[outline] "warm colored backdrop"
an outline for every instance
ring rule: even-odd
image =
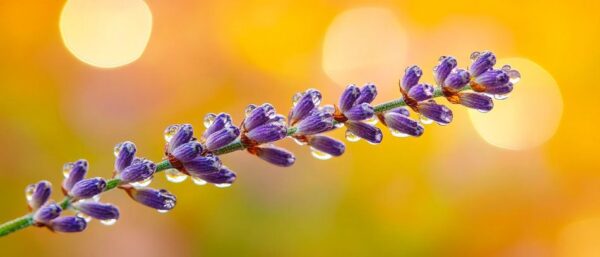
[[[62,163],[80,158],[89,159],[93,176],[107,176],[111,173],[113,144],[125,140],[135,141],[141,154],[158,161],[161,157],[162,131],[168,124],[190,122],[199,129],[205,112],[231,112],[238,122],[247,103],[271,102],[285,113],[294,93],[312,86],[323,91],[325,102],[334,102],[345,84],[375,82],[381,89],[376,103],[397,97],[396,82],[408,64],[421,64],[429,82],[438,55],[455,55],[465,67],[471,51],[490,49],[522,70],[523,80],[511,97],[496,104],[496,109],[487,115],[471,114],[455,105],[455,122],[446,127],[428,125],[422,138],[397,139],[386,132],[383,143],[376,147],[363,142],[348,144],[346,156],[327,161],[313,159],[307,150],[289,142],[283,144],[298,153],[296,166],[286,169],[273,167],[240,151],[222,159],[239,174],[237,183],[229,189],[167,183],[161,173],[152,184],[167,187],[179,197],[178,207],[165,215],[133,203],[121,192],[111,192],[102,199],[119,204],[122,218],[110,228],[93,221],[85,233],[66,235],[54,234],[42,229],[29,229],[0,240],[1,256],[570,256],[600,256],[600,168],[597,145],[600,141],[597,100],[600,66],[599,1],[237,1],[147,1],[154,19],[150,40],[140,59],[123,67],[104,69],[83,63],[66,49],[58,27],[63,1],[4,1],[0,2],[0,163],[0,220],[7,220],[25,213],[24,186],[45,178],[54,183],[57,199]]]

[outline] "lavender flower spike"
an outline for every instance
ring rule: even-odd
[[[74,216],[67,216],[65,217],[59,217],[55,219],[50,222],[49,227],[52,230],[56,232],[64,232],[68,233],[75,232],[80,232],[86,229],[87,224],[85,220],[83,218]]]
[[[276,147],[270,146],[272,147],[256,147],[255,149],[251,149],[258,157],[272,164],[283,167],[287,167],[293,165],[296,159],[292,153],[282,148]]]
[[[140,203],[151,208],[159,210],[166,211],[170,210],[174,208],[176,204],[176,197],[170,193],[166,190],[162,189],[159,190],[150,188],[146,188],[134,189],[132,188],[127,191],[131,198]]]
[[[105,180],[99,177],[94,178],[86,179],[80,181],[76,183],[70,191],[69,195],[78,199],[83,199],[90,198],[102,192],[106,188],[106,184]]]
[[[34,184],[27,186],[26,191],[26,195],[28,202],[30,208],[35,210],[41,207],[49,198],[51,194],[51,183],[44,180]]]
[[[73,207],[77,210],[93,218],[101,220],[110,220],[119,218],[119,210],[116,206],[109,204],[101,203],[93,201],[80,201],[73,204]]]
[[[60,216],[62,210],[60,206],[58,204],[54,203],[48,203],[44,205],[40,208],[40,209],[36,211],[33,217],[33,219],[36,223],[41,224],[47,224],[52,220]]]

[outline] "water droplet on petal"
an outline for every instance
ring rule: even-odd
[[[69,175],[72,170],[74,166],[74,163],[65,163],[63,166],[63,170],[62,168],[63,175],[65,179],[69,177]]]
[[[167,180],[174,183],[180,183],[186,180],[188,176],[185,174],[176,169],[169,169],[165,170],[165,175]]]
[[[245,115],[245,117],[248,117],[251,113],[251,112],[257,108],[257,106],[253,104],[249,104],[251,105],[248,105],[244,111]]]
[[[324,112],[333,114],[335,111],[335,107],[332,105],[325,105],[320,108],[320,110]]]
[[[203,120],[203,124],[205,128],[208,128],[214,123],[216,116],[214,113],[209,113],[205,115]]]
[[[344,123],[340,122],[334,122],[334,126],[335,128],[339,128],[344,127]]]
[[[365,120],[366,123],[372,125],[376,125],[378,123],[379,119],[374,115],[373,116]]]
[[[169,210],[162,210],[158,209],[157,211],[160,213],[164,213],[162,214],[169,212]]]
[[[493,98],[497,100],[504,100],[508,98],[509,96],[509,94],[505,94],[503,95],[497,94],[499,95],[494,95]]]
[[[521,75],[519,71],[515,70],[511,70],[507,72],[508,75],[510,80],[509,80],[513,85],[519,82],[521,78]]]
[[[302,146],[307,144],[305,141],[295,138],[292,139],[299,145]]]
[[[178,125],[169,125],[165,130],[163,134],[164,136],[165,141],[168,143],[177,132],[179,130],[180,126]],[[117,149],[115,147],[115,155],[118,155]],[[120,149],[119,150],[120,152]]]
[[[433,120],[421,114],[420,116],[419,114],[420,121],[421,123],[426,125],[434,123],[433,122]]]
[[[470,57],[471,61],[475,61],[478,57],[480,54],[481,53],[476,51],[472,53],[471,53]]]
[[[98,202],[100,201],[100,194],[98,194],[92,197],[92,199],[93,201]]]
[[[92,219],[92,217],[85,214],[81,212],[77,212],[76,215],[78,217],[83,218],[88,224]]]
[[[134,188],[141,188],[146,187],[152,183],[153,177],[150,177],[142,181],[130,183]]]
[[[391,134],[396,137],[403,138],[408,137],[411,135],[404,133],[403,133],[399,131],[394,129],[390,129]]]
[[[115,224],[117,220],[115,219],[110,219],[106,220],[100,220],[100,223],[107,226],[110,226]]]
[[[292,102],[293,106],[295,106],[303,95],[303,93],[301,92],[299,92],[295,94],[292,98]]]
[[[311,153],[314,158],[321,160],[327,160],[332,158],[332,155],[329,154],[318,150],[312,147],[311,148]]]
[[[511,66],[507,64],[508,65],[503,65],[501,69],[502,70],[506,72],[510,71],[512,68]]]
[[[226,188],[231,186],[233,184],[229,183],[222,183],[218,184],[214,184],[216,187],[221,188]]]
[[[192,176],[191,179],[195,185],[197,185],[202,186],[207,184],[208,183],[204,180],[198,177],[196,177]]]
[[[346,140],[350,141],[351,142],[356,142],[360,140],[360,137],[359,137],[350,131],[348,129],[345,133],[345,136]]]
[[[34,184],[28,185],[25,191],[25,196],[27,201],[31,201],[32,200],[36,185]]]

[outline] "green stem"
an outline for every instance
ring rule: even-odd
[[[14,232],[28,227],[32,225],[33,225],[33,221],[32,214],[28,214],[26,215],[18,218],[7,222],[1,225],[0,226],[0,237],[2,237]]]

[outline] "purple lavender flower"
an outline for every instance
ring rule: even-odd
[[[487,71],[491,69],[492,69],[496,62],[496,57],[493,53],[488,51],[485,51],[481,53],[476,52],[472,54],[472,58],[476,59],[475,60],[470,67],[470,71],[472,76],[477,77]]]
[[[134,158],[137,150],[135,144],[129,141],[126,141],[116,145],[114,151],[116,159],[115,162],[114,167],[117,174],[130,165]],[[80,179],[83,179],[83,175]]]
[[[468,71],[461,69],[455,69],[449,74],[442,85],[443,87],[448,88],[454,91],[458,91],[460,90],[469,83],[470,79],[470,74]]]
[[[110,220],[119,218],[119,210],[116,206],[109,204],[101,203],[93,201],[79,201],[73,204],[73,206],[75,209],[93,218],[101,220]]]
[[[62,187],[64,191],[69,191],[73,185],[83,179],[86,175],[88,168],[88,162],[82,159],[72,163],[68,163],[63,166],[63,171],[66,177],[63,181]]]
[[[354,106],[354,104],[358,98],[361,94],[361,90],[356,85],[352,84],[348,85],[341,95],[339,103],[339,107],[342,112],[344,112],[348,110]]]
[[[371,143],[376,144],[382,142],[383,135],[380,129],[376,127],[366,123],[362,122],[351,121],[347,121],[345,124],[350,132],[354,135],[364,139]]]
[[[279,140],[287,136],[287,129],[285,125],[278,122],[273,123],[268,123],[261,125],[257,127],[245,134],[247,138],[255,142],[255,144],[260,144],[267,143]]]
[[[75,198],[79,199],[83,199],[90,198],[102,192],[106,187],[106,183],[104,179],[99,177],[94,178],[86,179],[77,182],[69,192],[69,195]]]
[[[206,129],[204,132],[202,136],[205,140],[208,136],[214,133],[231,125],[232,124],[232,120],[230,115],[226,113],[221,113],[217,115],[211,114],[206,115],[204,123],[205,127],[206,125]]]
[[[372,117],[374,113],[374,110],[372,106],[368,103],[360,103],[362,104],[355,105],[351,108],[343,113],[348,120],[358,121],[367,119]]]
[[[55,219],[54,219],[50,222],[49,227],[52,230],[56,232],[68,232],[66,233],[75,232],[79,232],[84,231],[87,225],[87,224],[84,218],[73,216],[67,216],[65,217],[59,217]]]
[[[192,176],[198,177],[203,175],[212,173],[216,172],[220,170],[222,166],[222,164],[220,160],[217,156],[213,155],[208,155],[204,156],[198,156],[191,160],[183,162],[184,172]]]
[[[26,197],[30,208],[34,210],[39,208],[46,203],[50,196],[52,191],[51,188],[51,183],[47,181],[43,180],[35,184],[32,184],[26,187]]]
[[[229,144],[235,140],[240,134],[240,129],[230,124],[224,127],[224,128],[213,133],[208,136],[205,143],[207,150],[212,151],[216,150]]]
[[[47,224],[52,220],[60,216],[62,210],[60,206],[58,204],[54,203],[47,203],[40,208],[35,212],[33,216],[33,220],[38,224]]]
[[[257,107],[256,107],[250,111],[244,121],[242,126],[244,131],[249,131],[272,120],[276,115],[275,108],[270,104],[266,103]],[[252,107],[253,105],[249,106]]]
[[[172,156],[174,157],[181,162],[186,162],[192,160],[203,152],[203,147],[199,142],[195,141],[191,141],[181,145],[171,152]]]
[[[152,162],[146,159],[136,158],[132,162],[129,166],[126,167],[120,172],[119,177],[123,183],[131,183],[143,181],[147,179],[152,177],[156,170],[156,165]]]
[[[190,141],[193,137],[193,129],[192,125],[188,124],[184,124],[180,125],[177,125],[175,134],[170,139],[168,143],[168,151],[171,152],[175,149],[181,145]]]
[[[303,93],[300,93],[294,96],[294,105],[288,116],[290,126],[293,125],[300,120],[306,116],[309,115],[312,110],[320,104],[322,97],[321,93],[317,90],[313,89],[309,89]]]
[[[421,102],[432,98],[434,93],[434,87],[428,84],[418,84],[414,86],[408,91],[407,95],[416,101]]]
[[[405,92],[407,93],[413,86],[417,85],[422,75],[422,71],[420,67],[419,67],[415,65],[413,66],[407,67],[405,70],[405,74],[401,81],[400,86],[401,91]]]
[[[199,176],[199,178],[200,178],[210,183],[212,183],[219,187],[225,187],[229,186],[234,182],[236,178],[236,174],[228,168],[226,166],[222,166],[220,170],[219,171]]]
[[[308,141],[309,145],[318,151],[326,153],[332,156],[341,156],[345,151],[345,147],[344,143],[334,138],[322,135],[317,135],[315,136],[311,136]]]
[[[487,112],[493,109],[494,104],[492,98],[486,95],[479,93],[459,93],[458,95],[460,100],[460,104],[469,108],[475,109],[480,111],[483,112]]]
[[[445,81],[448,76],[457,65],[457,63],[456,59],[450,56],[443,56],[439,58],[439,63],[438,65],[434,67],[433,72],[434,70],[434,77],[436,82],[438,86],[443,86]]]
[[[428,101],[419,103],[418,105],[418,109],[421,114],[422,115],[436,122],[441,125],[445,125],[448,124],[452,121],[453,117],[452,111],[448,108],[446,106],[437,104],[433,99]]]
[[[256,147],[248,151],[253,152],[257,156],[262,159],[272,164],[283,167],[289,167],[295,163],[295,159],[294,155],[290,152],[282,148],[271,146],[266,147]]]
[[[361,121],[371,118],[374,114],[374,110],[370,103],[375,97],[377,93],[375,85],[371,84],[367,84],[360,90],[358,95],[356,95],[358,88],[353,85],[349,85],[344,91],[340,100],[340,109],[335,111],[333,115],[334,119],[338,122],[343,123],[347,126],[348,130],[347,134],[350,133],[366,140],[372,143],[380,143],[382,139],[382,133],[378,128]],[[412,83],[409,78],[407,83]]]
[[[421,136],[424,132],[424,127],[418,122],[410,118],[409,117],[409,111],[405,108],[397,108],[392,110],[385,112],[380,119],[384,125],[392,129],[394,135],[399,136],[404,135],[408,135],[412,136],[417,137]]]
[[[166,211],[170,210],[174,208],[176,204],[176,197],[170,193],[166,190],[162,189],[159,190],[150,188],[140,188],[138,189],[132,188],[127,190],[128,194],[136,201],[144,205],[154,209]]]
[[[369,104],[374,100],[377,95],[377,89],[374,83],[368,83],[361,89],[359,97],[355,100],[354,105],[359,105],[364,103],[368,103]]]
[[[328,112],[315,109],[309,115],[298,122],[296,126],[297,130],[296,130],[295,134],[300,135],[311,135],[325,132],[331,130],[333,127],[333,115]]]

